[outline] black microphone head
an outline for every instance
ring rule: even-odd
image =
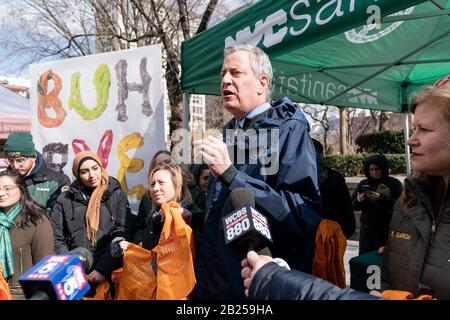
[[[225,243],[241,253],[245,256],[249,249],[257,251],[271,244],[272,240],[270,232],[267,218],[255,209],[255,198],[246,188],[235,188],[229,195],[223,209],[224,214],[222,220],[225,239]]]
[[[241,208],[246,205],[251,205],[249,206],[255,207],[255,198],[247,189],[243,188],[235,188],[230,194],[227,201],[229,202],[230,210],[231,211],[237,210]]]
[[[190,204],[190,202],[188,200],[184,199],[179,202],[180,206],[180,207],[188,209],[188,208]]]
[[[92,253],[90,250],[83,247],[78,247],[66,253],[69,255],[74,255],[78,257],[81,260],[85,274],[89,273],[91,268],[92,268],[94,258]]]
[[[111,256],[116,259],[120,258],[124,255],[124,251],[120,246],[120,242],[125,240],[125,238],[123,237],[115,237],[111,242],[111,248],[110,253],[111,251]]]

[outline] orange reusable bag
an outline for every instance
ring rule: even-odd
[[[320,223],[317,231],[315,247],[315,254],[313,262],[313,268],[312,273],[313,275],[328,281],[341,288],[345,288],[346,286],[345,280],[344,257],[347,242],[339,224],[334,221],[326,219],[322,219]]]
[[[152,270],[151,261],[153,254],[152,252],[130,242],[124,254],[123,261],[123,268],[116,270],[112,273],[112,279],[115,284],[116,293],[115,300],[154,300],[156,296],[156,277]]]
[[[182,300],[187,299],[194,287],[196,282],[193,263],[194,251],[194,246],[192,230],[185,222],[181,215],[180,205],[173,201],[162,205],[161,208],[165,217],[164,225],[161,232],[159,243],[152,251],[157,253],[157,289],[156,300]]]
[[[1,264],[0,266],[0,300],[12,300],[11,293],[10,295],[9,287],[7,283],[3,277],[3,270]]]
[[[435,300],[437,299],[429,295],[421,295],[415,298],[414,297],[412,293],[407,291],[393,290],[386,290],[382,292],[382,297],[392,300]]]
[[[82,300],[112,300],[111,293],[111,285],[109,281],[105,280],[97,285],[96,289],[96,293],[94,297],[84,297],[80,299]]]

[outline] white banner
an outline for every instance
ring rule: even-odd
[[[31,84],[32,132],[36,149],[42,153],[48,165],[56,170],[62,170],[74,181],[71,170],[74,157],[79,151],[90,150],[98,154],[110,176],[117,178],[120,182],[123,190],[128,194],[132,210],[137,211],[139,202],[147,186],[147,175],[151,158],[156,151],[165,148],[165,109],[163,95],[162,76],[161,45],[155,45],[135,49],[99,54],[83,57],[32,65],[30,69]]]

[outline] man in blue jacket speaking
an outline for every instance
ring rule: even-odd
[[[196,264],[197,285],[192,297],[198,299],[245,299],[244,289],[240,275],[242,255],[225,244],[225,240],[222,219],[229,212],[225,212],[224,205],[231,191],[237,188],[246,188],[255,198],[256,209],[267,217],[274,242],[269,248],[272,254],[287,261],[292,268],[310,273],[312,268],[316,230],[320,220],[321,203],[318,188],[316,153],[309,134],[309,124],[300,110],[286,97],[271,104],[272,68],[269,58],[261,49],[245,44],[232,46],[225,49],[221,85],[223,105],[234,117],[224,127],[224,142],[213,137],[208,137],[196,143],[197,150],[209,167],[212,175],[209,180],[204,231],[197,253]]]

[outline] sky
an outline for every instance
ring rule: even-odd
[[[30,59],[30,55],[17,55],[12,58],[6,58],[15,53],[13,51],[9,51],[2,46],[0,46],[0,80],[6,77],[24,78],[28,78],[28,67],[23,67]],[[21,0],[0,0],[0,41],[7,39],[13,32],[15,37],[22,37],[26,40],[27,35],[23,34],[17,34],[19,29],[17,25],[15,25],[15,20],[11,19],[11,14],[9,13],[11,6],[21,6]],[[243,0],[223,0],[228,4],[232,10],[242,5],[245,1]],[[26,18],[27,17],[26,6],[24,6],[23,12]],[[213,16],[213,21],[217,24],[217,15]],[[45,59],[49,61],[53,59]]]
[[[57,33],[46,24],[44,20],[37,20],[30,9],[27,10],[28,6],[24,4],[22,0],[1,0],[0,5],[0,42],[6,40],[10,37],[15,37],[12,39],[26,44],[31,34],[32,30],[39,29],[41,33],[47,36],[54,34],[56,36],[52,40],[57,39]],[[36,62],[31,53],[23,54],[18,54],[17,50],[7,49],[3,46],[0,46],[0,76],[24,77],[28,78],[28,66],[31,60],[34,63],[57,59],[56,57],[48,58]],[[20,13],[22,21],[30,24],[22,28],[15,19],[11,11],[12,7]],[[71,14],[69,13],[66,21],[70,24]],[[67,1],[76,1],[74,0],[64,0]]]
[[[25,57],[17,56],[12,59],[5,58],[10,55],[11,51],[7,50],[2,46],[0,46],[0,79],[4,78],[4,76],[26,78],[28,74],[28,69],[20,70],[19,67],[25,61]],[[14,21],[10,19],[9,12],[9,8],[13,3],[18,1],[8,0],[4,0],[0,2],[0,41],[8,38],[10,31],[17,30]]]

